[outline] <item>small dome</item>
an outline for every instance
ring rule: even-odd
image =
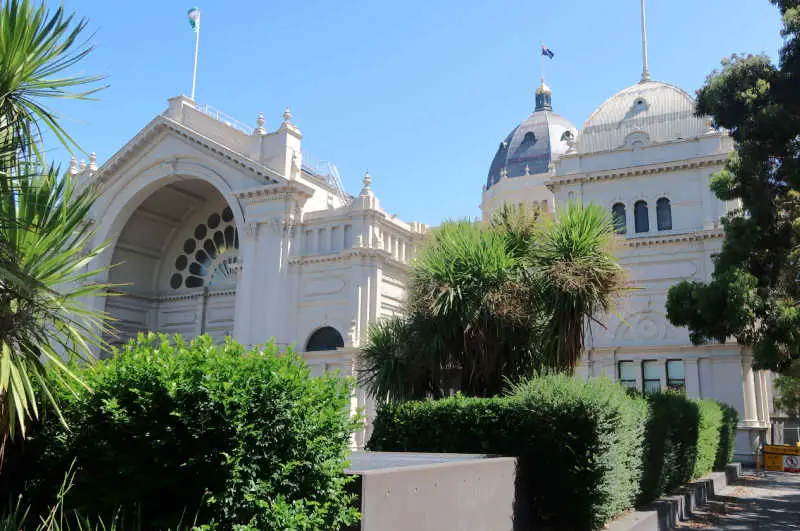
[[[513,178],[526,175],[526,166],[528,174],[537,174],[547,172],[551,162],[555,161],[569,149],[568,139],[577,136],[577,129],[567,119],[552,111],[550,89],[543,82],[536,92],[536,110],[507,136],[500,145],[490,167],[486,185],[488,189],[504,177]]]
[[[708,130],[708,125],[702,117],[695,116],[695,101],[690,95],[677,87],[666,83],[653,81],[644,81],[619,92],[600,105],[587,119],[577,139],[577,152],[588,153],[612,150],[627,146],[666,142],[703,136]]]

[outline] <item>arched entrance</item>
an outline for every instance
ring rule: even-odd
[[[107,338],[110,345],[124,343],[141,331],[152,330],[171,334],[178,333],[189,338],[206,332],[219,341],[233,333],[239,241],[234,211],[215,187],[201,179],[185,179],[164,185],[144,200],[131,215],[120,232],[113,250],[109,282],[120,285],[117,296],[107,297],[106,308],[117,330],[116,336]]]

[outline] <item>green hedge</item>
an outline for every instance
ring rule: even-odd
[[[647,395],[650,411],[646,429],[644,461],[638,503],[647,503],[691,480],[703,476],[714,469],[721,470],[732,459],[735,442],[737,418],[736,411],[730,406],[711,400],[693,400],[680,393],[667,392]]]
[[[257,529],[337,529],[357,521],[352,495],[346,494],[348,479],[343,475],[353,423],[348,414],[351,383],[332,376],[313,378],[300,358],[271,344],[248,351],[232,341],[216,346],[208,336],[190,342],[152,335],[130,343],[110,360],[77,370],[93,391],[81,387],[61,392],[62,410],[71,429],[65,429],[51,413],[31,435],[22,452],[16,452],[4,470],[4,501],[22,492],[34,511],[51,506],[66,472],[75,459],[75,481],[64,500],[64,510],[110,519],[117,510],[137,518],[145,529],[174,529],[177,522],[207,524],[226,530],[241,524]]]
[[[719,404],[722,409],[722,422],[719,435],[720,443],[714,465],[714,470],[723,470],[725,466],[733,461],[736,441],[738,420],[738,414],[735,408],[727,404],[719,402]]]
[[[411,402],[384,406],[379,409],[369,446],[371,450],[482,453],[519,456],[518,496],[524,499],[517,509],[529,508],[534,513],[517,515],[523,520],[532,520],[532,525],[564,529],[598,529],[610,518],[631,507],[638,491],[642,461],[642,443],[648,411],[645,399],[629,396],[619,385],[605,379],[582,380],[559,375],[538,377],[516,388],[509,397],[484,399],[456,397],[435,401]]]

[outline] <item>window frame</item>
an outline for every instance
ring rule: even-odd
[[[637,384],[635,376],[636,366],[636,361],[632,360],[619,360],[617,363],[617,380],[619,384],[626,388],[637,389]],[[623,364],[630,364],[633,368],[633,379],[622,379],[622,370]]]
[[[642,387],[642,392],[646,394],[654,393],[662,391],[661,386],[660,370],[657,378],[646,378],[645,369],[646,365],[650,364],[654,364],[657,369],[660,369],[659,364],[659,360],[654,360],[642,360],[641,363]],[[648,390],[646,385],[650,382],[658,382],[658,390]]]
[[[649,209],[647,201],[640,199],[634,203],[634,223],[635,233],[646,233],[650,232],[649,221]],[[640,218],[639,211],[640,207],[643,208],[643,215],[641,225],[640,222]]]
[[[615,232],[619,235],[623,235],[627,234],[627,211],[625,203],[620,201],[614,203],[611,208],[612,216],[614,227]],[[617,207],[621,207],[621,215],[615,210]]]
[[[667,389],[672,390],[681,391],[686,392],[686,372],[685,374],[686,367],[685,360],[681,359],[676,359],[667,359],[665,363],[666,363],[666,383]],[[670,373],[670,362],[680,362],[683,368],[683,378],[671,378]],[[671,382],[681,382],[679,383],[673,383]]]
[[[671,207],[671,200],[665,196],[661,196],[656,202],[656,209],[657,227],[658,231],[665,231],[673,229],[673,223]],[[668,218],[663,220],[662,217]]]

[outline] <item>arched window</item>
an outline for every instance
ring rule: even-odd
[[[657,200],[657,226],[659,231],[672,229],[672,220],[670,199],[663,197]]]
[[[618,234],[626,234],[627,229],[626,222],[627,224],[626,215],[626,209],[624,203],[617,203],[612,206],[612,216],[615,229]]]
[[[648,207],[646,201],[640,200],[634,204],[634,211],[635,233],[644,233],[649,232],[649,228]]]
[[[340,333],[335,329],[329,326],[325,326],[318,329],[310,336],[307,342],[305,352],[326,351],[333,350],[344,347],[344,342]]]

